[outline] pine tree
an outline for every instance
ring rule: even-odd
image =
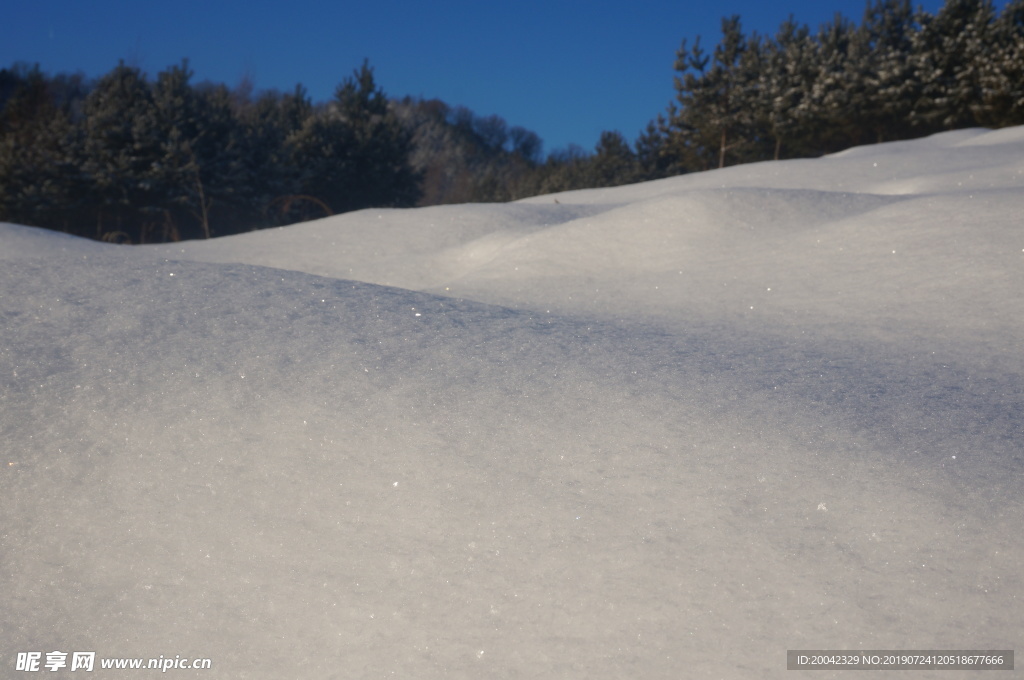
[[[359,204],[359,196],[354,193],[360,180],[357,175],[356,146],[353,130],[340,118],[329,113],[321,112],[308,117],[300,129],[288,137],[290,164],[294,169],[299,182],[299,190],[294,198],[301,198],[298,202],[293,201],[292,211],[299,210],[305,220],[367,206]]]
[[[664,115],[659,114],[657,118],[649,123],[637,138],[635,145],[635,151],[641,180],[651,180],[681,174],[687,170],[680,162],[679,158],[674,154],[669,141],[671,133],[670,127]]]
[[[223,228],[225,232],[233,231],[227,224],[239,206],[239,187],[246,180],[241,170],[240,145],[242,141],[238,122],[233,112],[230,92],[223,85],[194,88],[190,83],[192,72],[184,62],[159,74],[153,89],[156,122],[161,141],[161,155],[152,165],[151,176],[162,209],[175,229],[174,237],[189,238],[198,237],[209,238]]]
[[[816,43],[817,48],[816,61],[818,68],[810,93],[810,113],[819,123],[816,127],[819,154],[851,145],[851,139],[856,139],[859,123],[853,98],[855,77],[851,62],[855,29],[849,20],[837,13],[832,21],[823,25],[818,33]]]
[[[963,127],[976,124],[973,108],[982,100],[981,81],[982,65],[988,57],[987,44],[994,16],[994,10],[990,0],[948,0],[934,17],[924,14],[920,15],[921,30],[913,35],[913,61],[916,78],[921,82],[921,90],[911,114],[912,122],[925,131]]]
[[[202,162],[197,153],[201,131],[205,123],[197,98],[189,82],[192,74],[186,62],[159,73],[152,89],[155,119],[160,141],[160,153],[151,166],[149,172],[160,208],[167,210],[168,219],[167,228],[173,229],[173,235],[165,233],[164,238],[189,238],[193,236],[190,230],[181,231],[183,218],[194,217],[198,223],[200,236],[210,239],[211,233],[208,212],[210,206],[203,183]],[[177,219],[169,218],[171,206],[176,207]]]
[[[236,112],[232,93],[224,84],[196,87],[197,107],[201,115],[201,126],[193,147],[199,166],[197,192],[201,188],[208,205],[208,218],[216,230],[215,236],[254,230],[259,224],[256,218],[258,206],[249,201],[248,174],[244,164],[246,136],[243,124]]]
[[[688,48],[686,38],[682,41],[674,67],[678,73],[674,78],[676,100],[669,105],[665,121],[666,144],[675,160],[676,165],[698,170],[708,169],[713,166],[708,150],[713,141],[707,139],[706,132],[711,123],[707,118],[704,102],[710,95],[705,92],[710,89],[708,85],[708,65],[711,59],[702,48],[700,35],[695,40],[692,48]]]
[[[590,171],[589,185],[595,187],[606,187],[617,186],[639,181],[639,164],[635,154],[622,134],[617,131],[602,131],[593,157],[590,162],[591,166]]]
[[[909,0],[874,0],[868,4],[862,24],[855,35],[857,59],[852,65],[856,90],[855,102],[859,117],[874,136],[874,141],[881,142],[889,138],[904,137],[910,133],[909,119],[913,104],[920,90],[920,83],[915,77],[913,66],[910,59],[914,29],[914,14]]]
[[[408,207],[415,204],[420,194],[419,184],[420,178],[412,169],[409,161],[412,150],[412,136],[401,124],[392,111],[385,94],[375,83],[372,69],[365,61],[361,69],[339,86],[335,96],[340,116],[352,130],[357,146],[356,152],[358,185],[352,189],[359,198],[352,205],[359,207]]]
[[[748,137],[752,123],[749,104],[752,86],[751,71],[742,67],[748,47],[746,38],[741,32],[739,16],[722,19],[722,38],[710,58],[701,49],[698,38],[691,51],[687,51],[685,41],[677,54],[676,69],[680,74],[675,80],[679,107],[670,111],[670,122],[674,130],[676,145],[695,155],[698,161],[709,167],[711,157],[716,157],[718,167],[725,167],[727,151],[735,151]]]
[[[145,241],[145,223],[151,219],[157,200],[150,172],[153,162],[161,155],[161,144],[150,87],[142,72],[121,62],[113,71],[99,80],[84,104],[85,121],[83,147],[84,156],[83,167],[94,192],[96,220],[96,237],[118,233],[131,236],[138,241]]]
[[[241,206],[248,206],[251,227],[279,225],[326,214],[323,210],[308,214],[308,210],[319,207],[295,199],[303,190],[300,166],[295,165],[294,140],[313,113],[313,106],[304,88],[299,84],[290,94],[267,92],[259,96],[251,106],[244,107],[238,113],[237,176],[235,199]]]
[[[979,84],[981,91],[981,101],[975,108],[976,117],[982,125],[997,127],[1024,124],[1024,0],[1011,0],[1004,8],[997,20],[992,25],[987,53],[979,68]]]
[[[0,220],[74,231],[75,195],[77,173],[73,156],[73,128],[67,106],[59,107],[53,91],[53,83],[36,66],[20,74],[16,70],[4,72],[9,89],[4,95],[5,102],[0,112]]]
[[[760,74],[761,83],[759,105],[766,122],[767,132],[772,140],[774,160],[779,160],[782,155],[783,148],[791,146],[802,132],[805,136],[810,131],[812,120],[809,96],[815,77],[814,46],[807,26],[798,26],[791,18],[782,24],[773,41],[767,41],[764,47],[764,66]]]

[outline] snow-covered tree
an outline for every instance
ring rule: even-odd
[[[981,80],[983,63],[988,57],[988,42],[995,13],[991,0],[947,0],[935,16],[920,14],[921,29],[912,35],[913,65],[916,79],[920,82],[920,92],[911,114],[911,121],[925,130],[950,129],[976,124],[973,108],[982,100]]]
[[[861,125],[866,127],[876,142],[909,135],[909,116],[920,89],[920,83],[915,77],[910,55],[915,27],[913,11],[909,0],[874,0],[868,4],[863,21],[855,36],[855,58],[851,62],[853,81],[856,92],[854,109]]]
[[[783,148],[794,142],[802,133],[806,134],[812,123],[809,95],[815,77],[814,60],[815,51],[808,27],[797,25],[791,18],[782,24],[773,40],[764,40],[760,49],[762,67],[757,73],[759,87],[756,103],[758,117],[763,121],[773,147],[773,158],[777,160],[781,157]]]
[[[1010,0],[991,27],[986,54],[979,67],[978,74],[982,100],[974,108],[979,124],[995,127],[1024,124],[1024,0]]]

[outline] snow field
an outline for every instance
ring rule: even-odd
[[[1024,231],[1020,228],[1023,135],[1012,129],[959,131],[922,140],[855,149],[822,159],[745,166],[628,187],[539,197],[518,203],[355,213],[278,230],[199,242],[130,248],[91,243],[13,225],[0,226],[0,632],[8,669],[17,651],[94,650],[101,657],[212,657],[216,678],[466,677],[711,678],[784,677],[786,649],[1014,649],[1024,628],[1022,468]]]

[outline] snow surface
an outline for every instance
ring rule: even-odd
[[[783,678],[787,649],[1021,649],[1024,619],[1024,129],[953,131],[921,140],[858,148],[821,159],[762,163],[611,189],[572,192],[506,204],[361,211],[296,226],[200,242],[137,247],[106,245],[14,225],[0,225],[0,629],[3,677],[12,677],[17,651],[95,651],[98,657],[211,657],[214,671],[168,670],[167,678]],[[143,677],[146,671],[95,671],[95,678]],[[950,679],[957,673],[925,671],[913,677]]]

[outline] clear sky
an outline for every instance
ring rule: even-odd
[[[682,39],[700,35],[709,47],[717,43],[721,17],[739,13],[746,32],[773,33],[790,14],[814,28],[838,12],[860,22],[865,0],[791,0],[787,4],[740,0],[709,2],[654,0],[572,2],[568,0],[519,0],[513,3],[472,0],[333,2],[317,0],[285,3],[260,0],[178,0],[172,3],[141,0],[11,0],[0,22],[0,67],[19,61],[39,64],[46,73],[82,71],[92,77],[108,72],[121,58],[152,75],[188,57],[196,79],[236,84],[248,73],[258,89],[289,90],[301,82],[315,101],[330,99],[337,84],[368,58],[380,85],[389,96],[414,95],[466,106],[479,115],[497,114],[542,136],[546,152],[573,143],[592,149],[602,130],[618,130],[632,140],[672,99],[673,60]],[[923,9],[935,13],[942,0],[926,0]]]

